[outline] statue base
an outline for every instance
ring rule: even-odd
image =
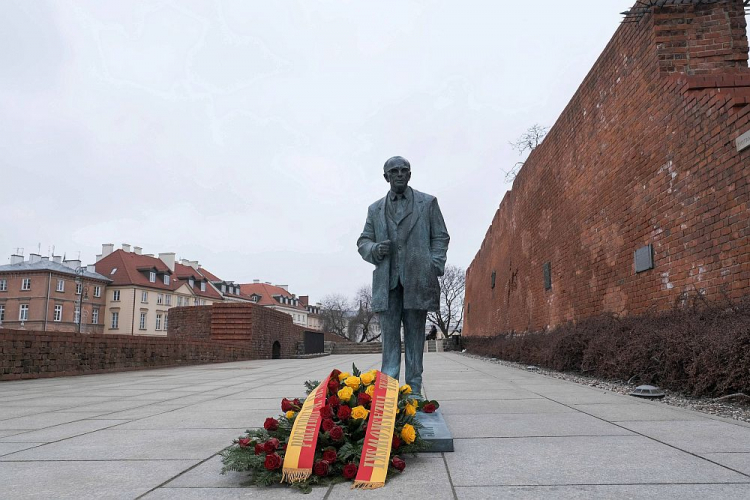
[[[430,443],[430,449],[423,451],[427,453],[452,452],[454,451],[453,439],[449,429],[439,409],[430,414],[421,412],[416,413],[416,420],[423,426],[420,430],[420,435],[426,442]]]

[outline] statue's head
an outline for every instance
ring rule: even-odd
[[[386,181],[390,183],[392,192],[399,194],[403,193],[406,189],[411,176],[410,163],[404,158],[400,156],[394,156],[386,161],[384,165],[384,177]]]

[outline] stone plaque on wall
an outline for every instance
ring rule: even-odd
[[[749,147],[750,147],[750,129],[736,139],[737,151],[741,151]]]

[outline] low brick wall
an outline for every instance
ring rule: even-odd
[[[157,337],[117,335],[83,335],[72,333],[0,329],[0,380],[14,380],[125,371],[140,369],[236,361],[256,358],[255,351],[251,346],[224,342]]]
[[[177,339],[209,339],[211,335],[210,327],[212,315],[212,306],[191,306],[187,307],[176,307],[169,309],[168,336]]]

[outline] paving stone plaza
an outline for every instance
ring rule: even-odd
[[[261,425],[266,417],[278,415],[280,398],[304,395],[303,381],[323,378],[332,368],[349,368],[354,361],[360,369],[378,368],[380,355],[334,356],[303,360],[252,361],[122,373],[0,383],[0,499],[172,499],[308,498],[312,499],[371,498],[490,499],[575,498],[750,499],[750,425],[612,393],[452,353],[425,354],[425,396],[438,400],[455,440],[455,452],[407,457],[407,470],[380,490],[351,492],[347,483],[316,489],[308,496],[284,487],[264,489],[242,487],[245,474],[220,475],[219,452],[248,427]]]

